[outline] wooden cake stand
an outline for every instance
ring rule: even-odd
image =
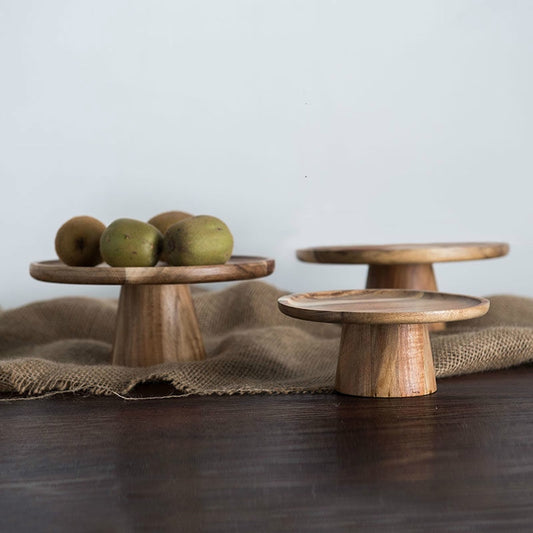
[[[337,391],[346,394],[371,397],[401,397],[427,395],[437,390],[427,323],[466,320],[484,315],[489,310],[489,301],[483,298],[423,291],[391,289],[330,291],[290,295],[282,297],[278,300],[280,310],[291,317],[313,321],[342,323],[340,348],[335,385]]]
[[[72,267],[56,260],[30,263],[30,276],[42,281],[61,283],[88,284],[121,285],[112,360],[114,365],[133,366],[149,366],[166,362],[201,360],[206,356],[190,291],[189,284],[253,279],[267,276],[273,272],[275,264],[274,260],[260,257],[244,256],[233,256],[227,263],[220,265],[190,266],[176,267],[162,263],[153,267],[110,267],[104,264],[94,267]]]

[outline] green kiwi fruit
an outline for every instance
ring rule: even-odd
[[[223,264],[231,257],[234,243],[233,237],[227,225],[221,220],[213,216],[205,215],[200,215],[183,219],[169,227],[164,236],[164,244],[163,249],[170,265],[181,266]]]
[[[100,242],[100,251],[105,262],[114,267],[141,267],[154,266],[158,261],[162,250],[163,236],[159,230],[151,224],[134,219],[126,218],[121,218],[112,222],[101,235]]]

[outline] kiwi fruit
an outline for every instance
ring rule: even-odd
[[[159,214],[151,218],[148,222],[157,228],[164,235],[170,226],[182,220],[194,216],[190,214],[182,211],[168,211]],[[160,259],[162,261],[169,262],[163,249]]]
[[[148,222],[157,228],[164,235],[169,227],[174,224],[186,218],[194,216],[188,213],[180,211],[168,211],[159,214],[151,218]]]
[[[186,218],[174,224],[168,228],[164,236],[164,243],[163,250],[170,265],[181,266],[223,264],[231,257],[234,243],[233,237],[227,225],[221,219],[208,215],[201,215]]]
[[[114,267],[141,267],[154,266],[158,261],[162,250],[163,240],[163,235],[155,226],[139,220],[127,218],[121,218],[112,222],[101,235],[100,242],[100,251],[105,262]]]
[[[94,266],[102,262],[99,246],[101,236],[107,227],[100,221],[90,216],[77,216],[70,219],[63,224],[56,233],[55,242],[55,250],[60,260],[64,263],[70,266]]]

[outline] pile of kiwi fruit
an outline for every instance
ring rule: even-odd
[[[90,216],[76,216],[65,222],[58,230],[55,239],[55,250],[60,260],[68,266],[95,266],[103,262],[113,267],[145,267],[154,266],[161,261],[174,266],[212,265],[226,263],[232,255],[234,241],[232,234],[226,224],[217,217],[206,215],[195,216],[182,211],[167,211],[153,217],[146,222],[130,218],[116,219],[106,227],[102,222]]]

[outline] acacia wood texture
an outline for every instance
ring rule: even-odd
[[[344,324],[342,330],[339,357],[336,376],[335,389],[341,393],[358,396],[377,397],[406,397],[426,395],[435,392],[437,388],[428,329],[426,324],[397,324],[375,325]]]
[[[326,263],[361,264],[380,264],[384,265],[414,263],[426,263],[475,260],[499,257],[506,255],[509,251],[509,244],[499,242],[478,242],[476,243],[444,243],[410,244],[370,245],[352,246],[333,246],[315,247],[297,250],[297,257],[304,262]]]
[[[121,287],[113,349],[113,364],[125,366],[149,366],[169,362],[202,360],[205,356],[203,342],[190,292],[188,285],[130,285],[126,284]]]
[[[0,514],[5,532],[48,531],[92,531],[315,532],[404,532],[415,533],[465,531],[530,531],[533,520],[533,399],[533,367],[524,367],[439,380],[437,394],[407,399],[372,399],[334,394],[185,397],[173,399],[125,401],[115,397],[66,396],[0,404]],[[157,391],[144,385],[144,395],[153,396]],[[158,387],[158,393],[170,393],[170,389]]]
[[[453,294],[395,289],[369,289],[365,290],[327,291],[287,295],[280,298],[278,304],[282,312],[293,317],[311,321],[366,324],[407,324],[440,322],[464,320],[481,316],[487,312],[490,304],[487,299]]]
[[[273,272],[275,265],[274,260],[266,258],[253,256],[233,256],[227,263],[219,265],[179,266],[171,266],[161,263],[153,267],[111,267],[105,264],[94,267],[71,267],[57,260],[30,263],[30,273],[32,277],[42,281],[60,283],[109,285],[132,284],[184,284],[252,279],[267,276]]]

